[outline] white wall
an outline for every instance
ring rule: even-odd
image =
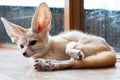
[[[85,2],[85,7],[84,5],[85,9],[101,9],[114,10],[119,10],[120,12],[120,0],[85,0],[84,4]]]
[[[4,5],[15,6],[37,6],[42,2],[46,2],[47,3],[49,7],[58,7],[56,8],[61,7],[63,8],[64,6],[64,0],[0,0],[0,5]]]

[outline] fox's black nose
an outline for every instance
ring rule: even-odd
[[[23,53],[24,57],[27,53],[25,52]]]

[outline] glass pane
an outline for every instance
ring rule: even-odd
[[[32,1],[28,0],[20,0],[18,4],[18,1],[16,0],[10,0],[12,1],[6,0],[1,0],[0,3],[0,17],[4,17],[13,23],[20,25],[26,28],[29,28],[31,24],[31,20],[36,8],[40,3],[44,1],[45,2],[47,3],[50,8],[50,9],[52,13],[52,23],[51,21],[52,27],[50,31],[50,34],[53,35],[60,33],[62,30],[63,32],[64,26],[63,28],[64,24],[64,0],[52,0],[52,3],[51,0],[30,0]],[[3,24],[0,19],[0,43],[11,43],[11,41],[6,32],[3,26]]]
[[[120,51],[120,4],[119,6],[120,0],[84,0],[85,16],[85,30],[86,32],[98,35],[104,37],[111,46],[115,46],[114,47],[116,51]]]

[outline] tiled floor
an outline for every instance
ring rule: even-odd
[[[33,69],[32,65],[33,65],[30,59],[25,58],[18,52],[20,51],[16,49],[0,48],[0,80],[120,80],[120,64],[118,61],[116,65],[116,66],[112,68],[96,69],[87,69],[71,70],[58,71],[48,72],[38,72]]]

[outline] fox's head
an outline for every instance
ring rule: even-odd
[[[2,21],[5,27],[6,31],[13,42],[15,42],[19,47],[22,53],[25,57],[30,57],[34,55],[34,54],[41,53],[38,55],[42,55],[41,56],[45,54],[40,52],[44,52],[47,48],[49,43],[48,34],[49,31],[51,26],[51,13],[46,3],[41,3],[36,10],[36,11],[33,17],[31,22],[31,26],[30,29],[25,29],[22,27],[18,25],[14,24],[3,18],[1,18]]]

